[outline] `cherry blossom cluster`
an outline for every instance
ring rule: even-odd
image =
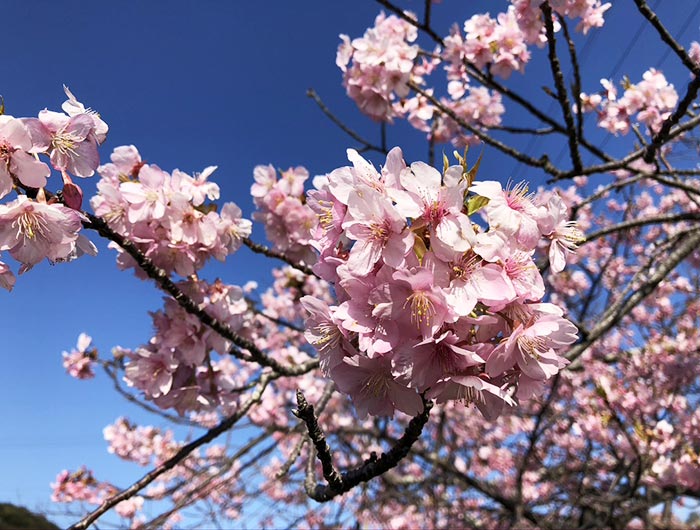
[[[604,13],[612,6],[611,2],[602,3],[598,0],[550,0],[549,3],[554,11],[570,19],[581,19],[576,29],[585,35],[592,28],[602,27],[604,23]],[[530,43],[544,43],[544,27],[540,7],[543,0],[510,0],[515,9],[517,24],[525,36],[525,40]]]
[[[82,201],[82,190],[72,180],[71,176],[92,177],[99,163],[97,146],[105,140],[108,127],[95,112],[85,108],[68,89],[64,87],[68,100],[63,103],[61,112],[42,110],[36,118],[17,118],[0,113],[0,199],[4,199],[14,191],[17,195],[16,199],[0,204],[0,251],[6,251],[21,264],[19,274],[25,272],[44,259],[54,262],[67,261],[86,253],[95,254],[96,248],[79,232],[82,226],[82,219],[79,212]],[[0,286],[10,291],[17,280],[8,265],[0,261]],[[56,196],[45,189],[52,168],[61,173],[63,186]],[[47,156],[47,162],[41,161],[40,156]]]
[[[478,139],[465,131],[454,117],[473,126],[487,128],[500,125],[504,109],[500,94],[481,86],[472,84],[470,69],[476,69],[506,79],[515,71],[522,72],[531,56],[529,44],[543,45],[546,40],[540,0],[511,0],[511,6],[494,18],[489,14],[477,14],[464,22],[462,31],[456,24],[443,40],[444,48],[426,52],[417,45],[417,26],[398,16],[381,13],[361,38],[352,39],[342,34],[335,62],[343,73],[343,82],[348,94],[363,112],[376,121],[391,121],[395,118],[406,118],[412,126],[429,134],[435,142],[449,142],[461,146],[478,143]],[[559,0],[550,3],[553,10],[570,19],[581,19],[577,29],[585,34],[590,28],[604,25],[603,13],[612,5],[598,0]],[[426,78],[441,64],[446,72],[448,97],[437,96],[435,89],[426,85]],[[438,109],[425,95],[411,92],[411,83],[421,87],[428,96],[437,98],[442,108]],[[406,12],[407,17],[415,19],[415,15]],[[554,20],[555,32],[560,24]]]
[[[147,344],[134,350],[119,350],[116,355],[127,360],[125,371],[125,380],[128,385],[142,391],[147,398],[163,409],[175,408],[181,415],[188,411],[213,410],[220,406],[227,410],[236,405],[238,396],[236,389],[245,385],[245,379],[248,374],[240,371],[227,355],[232,344],[193,315],[185,311],[174,299],[166,297],[163,310],[153,313],[154,336]],[[240,287],[225,284],[219,281],[210,284],[202,280],[191,280],[179,284],[180,288],[206,312],[220,322],[226,324],[235,332],[241,328],[248,306]],[[224,357],[214,357],[215,352]]]
[[[334,285],[338,301],[335,306],[309,296],[301,299],[310,316],[306,324],[306,338],[319,352],[322,369],[342,391],[351,396],[360,414],[392,415],[395,409],[415,416],[422,408],[419,392],[439,401],[458,400],[476,404],[487,416],[497,416],[503,403],[514,404],[512,389],[516,398],[527,398],[538,392],[538,387],[567,363],[557,352],[576,340],[576,329],[556,306],[541,302],[546,290],[533,256],[541,237],[549,238],[552,269],[558,272],[582,235],[563,213],[567,210],[555,196],[540,206],[522,184],[504,190],[499,182],[487,181],[472,184],[465,164],[446,167],[443,173],[419,161],[407,166],[398,147],[388,154],[385,166],[379,171],[352,149],[347,152],[353,166],[340,168],[315,180],[316,190],[309,193],[308,204],[319,216],[319,225],[312,243],[320,253],[314,272]],[[476,210],[483,216],[487,229],[472,221]]]
[[[646,433],[646,438],[657,459],[651,467],[652,476],[647,482],[665,487],[674,487],[678,486],[687,488],[692,491],[700,488],[700,455],[690,443],[683,448],[679,442],[685,439],[688,434],[692,434],[692,439],[697,439],[700,425],[700,415],[696,412],[691,417],[688,425],[680,428],[684,431],[691,431],[678,436],[673,425],[664,420],[659,421],[655,428]]]
[[[272,165],[255,167],[253,175],[255,182],[251,187],[251,194],[258,210],[253,215],[253,219],[264,224],[268,240],[272,242],[276,250],[285,253],[289,258],[298,262],[313,263],[315,256],[309,245],[311,233],[317,221],[315,215],[304,203],[304,183],[309,177],[308,171],[302,167],[290,168],[285,171],[280,171],[280,179],[277,178],[277,172]]]
[[[63,365],[69,375],[77,379],[90,379],[94,377],[94,366],[97,355],[96,349],[92,347],[92,338],[85,333],[81,333],[78,338],[77,345],[71,352],[63,352]]]
[[[530,60],[530,53],[527,46],[526,35],[520,28],[515,8],[511,6],[506,12],[501,13],[494,19],[488,14],[478,14],[473,16],[465,22],[463,27],[464,35],[454,26],[450,35],[445,41],[445,57],[451,64],[448,70],[448,78],[454,81],[467,81],[465,68],[468,62],[480,69],[488,67],[493,74],[507,79],[513,71],[523,71],[525,64]],[[462,76],[455,76],[459,72]]]
[[[229,484],[239,472],[240,464],[227,458],[226,447],[222,445],[212,445],[203,454],[198,451],[192,452],[184,462],[169,472],[162,475],[157,482],[146,491],[146,496],[151,499],[164,499],[174,483],[177,486],[172,494],[173,501],[178,502],[195,495],[223,506],[225,516],[233,519],[238,517],[238,507],[243,499],[228,491],[232,489]],[[118,418],[114,424],[107,426],[104,430],[105,439],[110,443],[109,450],[124,460],[147,466],[153,462],[160,464],[175,454],[180,448],[182,444],[175,442],[173,430],[164,430],[150,426],[144,427],[135,425],[125,418]],[[138,496],[121,503],[115,508],[120,516],[129,519],[144,517],[139,514],[144,504],[143,497]],[[170,519],[170,524],[176,523],[179,519]]]
[[[133,242],[157,266],[169,273],[175,272],[184,278],[192,275],[212,257],[222,261],[240,247],[242,239],[250,234],[251,222],[241,217],[241,210],[235,203],[227,202],[218,212],[215,203],[207,202],[219,198],[219,186],[207,180],[216,167],[208,167],[200,174],[192,176],[178,170],[168,173],[156,165],[145,163],[134,146],[122,146],[115,149],[111,156],[111,162],[97,168],[101,178],[97,185],[98,193],[90,201],[96,215],[105,219],[111,228]],[[134,267],[138,276],[144,274],[118,245],[111,244],[119,252],[118,263],[122,269]]]
[[[109,443],[108,451],[125,460],[131,461],[143,466],[149,465],[154,459],[158,463],[162,462],[173,456],[180,446],[174,439],[174,433],[170,430],[163,431],[157,428],[149,426],[145,427],[134,425],[126,418],[120,417],[113,424],[106,426],[103,432],[105,440]]]
[[[431,137],[434,141],[442,143],[450,142],[455,146],[460,148],[480,143],[478,137],[466,132],[460,122],[475,125],[482,127],[494,127],[501,124],[501,117],[505,111],[500,94],[480,86],[464,86],[460,83],[457,93],[453,94],[451,98],[442,98],[441,103],[443,107],[450,110],[461,122],[456,121],[451,116],[444,114],[437,114],[430,131]],[[457,85],[451,84],[447,88],[453,88]]]
[[[94,504],[99,504],[107,497],[116,493],[117,489],[106,483],[97,481],[94,477],[92,472],[85,467],[81,467],[80,469],[72,473],[67,470],[60,472],[56,478],[56,482],[50,485],[53,491],[51,498],[53,502],[69,502],[82,501]]]
[[[343,73],[343,82],[348,94],[365,114],[378,121],[390,120],[395,113],[391,106],[396,99],[404,98],[410,93],[407,83],[414,75],[415,61],[418,56],[419,47],[413,43],[417,37],[417,31],[414,25],[394,15],[387,16],[380,12],[375,21],[375,25],[367,30],[363,37],[351,40],[347,35],[340,35],[342,42],[338,50],[336,63]]]
[[[697,64],[700,64],[700,43],[694,40],[689,47],[688,54],[691,60]]]
[[[598,125],[613,134],[627,134],[635,121],[646,125],[650,134],[658,131],[665,119],[671,115],[678,101],[678,95],[673,85],[669,83],[661,72],[653,68],[643,73],[643,80],[636,84],[632,84],[627,81],[623,83],[624,93],[618,100],[618,92],[611,80],[601,79],[604,90],[602,94],[581,94],[581,105],[584,112],[598,112]]]

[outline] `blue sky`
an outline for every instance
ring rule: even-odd
[[[359,37],[381,9],[375,2],[283,1],[153,1],[143,2],[27,1],[13,0],[3,5],[3,73],[0,88],[9,115],[34,116],[45,107],[58,111],[64,99],[62,84],[68,85],[81,102],[99,111],[111,129],[100,155],[105,162],[114,146],[136,144],[145,159],[167,170],[200,171],[211,164],[220,166],[214,177],[222,191],[222,200],[235,200],[247,215],[253,210],[249,192],[254,165],[271,163],[280,168],[304,164],[314,176],[346,164],[345,149],[354,143],[326,119],[304,93],[312,86],[342,119],[372,140],[379,141],[378,127],[363,117],[345,96],[335,58],[339,32]],[[152,285],[116,270],[113,253],[93,235],[101,255],[54,267],[44,263],[19,278],[13,293],[0,292],[3,368],[0,372],[0,400],[4,426],[0,430],[0,500],[47,508],[50,483],[60,470],[87,464],[98,476],[125,486],[143,470],[125,465],[107,452],[101,429],[122,414],[159,424],[122,400],[108,387],[104,378],[79,383],[66,376],[61,364],[61,350],[70,350],[82,330],[91,335],[105,356],[113,345],[135,346],[150,338],[150,320],[146,311],[159,309],[161,296]],[[616,1],[607,16],[611,28],[594,37],[582,59],[585,91],[599,90],[598,79],[609,76],[641,22],[630,2]],[[625,72],[635,83],[647,67],[660,64],[680,92],[687,81],[673,57],[664,57],[656,35],[647,28],[615,74],[616,83]],[[264,285],[268,280],[266,265],[243,250],[226,264],[212,267],[210,273],[235,284],[254,278]],[[460,22],[480,9],[500,10],[504,2],[446,0],[435,8],[435,25],[445,35],[451,21]],[[514,74],[512,84],[547,109],[549,103],[539,87],[551,83],[542,52],[537,53],[525,76]],[[486,148],[481,173],[487,178],[537,180],[538,176]],[[420,134],[401,124],[389,128],[389,145],[401,144],[408,161],[426,158],[427,148]],[[696,2],[676,0],[659,12],[673,33],[682,27]],[[539,142],[529,146],[533,157],[547,151],[555,160],[561,145]],[[699,37],[697,12],[679,41],[684,45]],[[86,197],[92,194],[96,179],[83,181]],[[402,5],[420,12],[423,1],[412,0]],[[505,120],[512,125],[522,125],[516,112]],[[55,174],[50,180],[50,190],[59,180]]]

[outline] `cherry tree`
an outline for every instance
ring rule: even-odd
[[[177,527],[181,524],[265,526],[628,528],[678,525],[674,504],[700,499],[700,417],[697,413],[699,324],[700,169],[680,156],[694,148],[700,68],[700,44],[675,38],[644,0],[628,2],[685,72],[673,80],[651,65],[640,78],[588,79],[578,62],[579,47],[586,35],[605,30],[605,14],[617,6],[597,0],[499,1],[499,14],[474,13],[442,35],[431,23],[434,3],[427,0],[417,14],[396,3],[378,0],[380,13],[363,35],[341,35],[336,60],[348,96],[379,129],[380,142],[369,141],[347,126],[312,89],[308,95],[348,136],[351,146],[334,171],[312,177],[303,166],[279,170],[263,161],[253,171],[250,191],[256,211],[250,220],[234,202],[221,204],[212,166],[192,175],[146,161],[132,144],[98,155],[110,119],[89,109],[67,88],[62,112],[43,110],[35,117],[0,116],[0,285],[10,291],[17,281],[31,281],[31,268],[41,261],[68,262],[97,251],[91,239],[105,237],[116,254],[117,267],[163,291],[163,307],[150,315],[154,335],[144,343],[121,347],[94,344],[87,329],[62,359],[67,373],[80,380],[103,370],[125,398],[198,434],[180,440],[175,430],[140,425],[123,416],[103,430],[108,450],[117,457],[144,467],[143,477],[132,484],[115,484],[86,467],[61,472],[52,485],[54,502],[68,504],[77,529],[90,527],[112,510],[132,528]],[[241,246],[270,258],[270,286],[234,285],[201,272],[212,259],[234,263]],[[525,165],[542,187],[479,172],[481,157],[501,157]],[[549,66],[541,101],[529,99],[512,86],[514,76],[528,77],[528,63],[538,54]],[[406,160],[389,126],[403,120],[426,138],[425,160]],[[515,139],[554,137],[565,155],[554,159]],[[98,178],[97,195],[84,199],[80,181]],[[264,226],[267,242],[252,239],[253,222]]]

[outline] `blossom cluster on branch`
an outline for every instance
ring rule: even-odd
[[[541,10],[542,1],[512,0],[509,8],[494,18],[489,14],[478,14],[465,21],[462,28],[454,24],[448,36],[439,39],[434,50],[423,50],[417,43],[417,17],[409,12],[404,12],[403,17],[381,13],[362,37],[351,39],[346,35],[340,35],[342,41],[338,49],[336,63],[343,73],[343,82],[349,97],[355,101],[360,110],[375,120],[392,122],[396,118],[405,118],[417,129],[428,133],[431,140],[441,143],[452,141],[455,145],[462,146],[478,142],[474,136],[463,130],[462,122],[478,128],[498,127],[505,110],[500,93],[478,83],[484,83],[484,76],[508,79],[513,72],[523,72],[531,56],[530,45],[542,46],[546,42],[545,27]],[[563,0],[549,3],[558,16],[580,20],[577,29],[585,34],[592,28],[603,26],[603,15],[612,5],[598,0]],[[437,97],[435,88],[428,85],[427,77],[441,67],[445,71],[448,97]],[[555,18],[555,31],[561,27]],[[414,88],[419,86],[423,94]]]
[[[108,129],[107,125],[95,112],[85,108],[66,87],[67,98],[62,107],[63,113],[46,110],[41,111],[37,118],[17,118],[0,113],[0,199],[5,199],[14,189],[19,191],[16,199],[0,204],[0,251],[6,251],[21,264],[19,272],[24,273],[45,258],[53,262],[68,261],[85,253],[96,254],[96,248],[80,233],[82,194],[80,187],[73,182],[72,177],[86,178],[93,175],[99,163],[97,147],[105,140]],[[44,190],[52,168],[61,172],[63,186],[59,197],[47,195]],[[10,291],[17,280],[9,267],[0,260],[0,286]],[[41,161],[40,155],[48,158],[49,164]]]
[[[74,349],[63,354],[64,369],[76,379],[90,379],[101,366],[118,391],[137,404],[191,429],[181,442],[174,430],[138,425],[121,416],[103,432],[111,454],[152,470],[125,490],[97,480],[88,468],[61,472],[53,485],[54,501],[98,506],[75,527],[86,528],[111,507],[133,528],[174,527],[184,511],[203,502],[211,519],[244,517],[251,497],[279,508],[273,514],[253,514],[259,525],[405,527],[653,527],[654,506],[700,496],[700,426],[697,357],[699,351],[700,169],[674,167],[672,158],[679,139],[691,145],[696,124],[700,45],[680,46],[642,0],[633,2],[687,69],[685,94],[678,80],[650,67],[636,85],[624,77],[620,96],[612,80],[602,80],[603,93],[586,93],[568,24],[574,19],[581,34],[602,26],[610,4],[595,0],[510,0],[502,13],[472,15],[442,36],[430,26],[432,3],[426,2],[422,18],[382,0],[391,13],[381,13],[361,38],[342,36],[337,58],[346,92],[362,112],[380,124],[383,142],[346,150],[350,164],[312,178],[305,167],[257,166],[253,171],[251,223],[235,203],[218,204],[220,187],[210,179],[214,165],[195,175],[145,162],[134,146],[118,147],[101,167],[96,149],[108,131],[104,122],[67,92],[64,114],[42,111],[37,119],[0,116],[0,200],[15,192],[18,197],[0,207],[0,249],[19,261],[22,273],[43,259],[67,261],[94,248],[79,230],[90,227],[111,241],[120,268],[152,280],[166,293],[162,308],[151,313],[153,332],[141,345],[100,356],[89,335],[81,334]],[[551,177],[550,186],[531,191],[526,184],[477,179],[480,160],[471,168],[462,155],[433,168],[436,142],[462,146],[482,142]],[[242,245],[287,265],[273,269],[270,287],[205,279],[205,263],[229,258]],[[558,118],[504,84],[523,72],[537,48],[546,48],[554,84],[544,90],[561,108]],[[386,124],[402,119],[429,136],[428,162],[407,163],[400,148],[386,149]],[[538,158],[508,145],[509,134],[550,135],[561,140],[573,169],[566,171],[548,151]],[[639,144],[618,159],[592,140],[600,128],[617,136],[633,131]],[[71,177],[101,176],[90,204],[96,215],[80,212],[82,193]],[[517,105],[529,117],[523,128],[502,125],[507,103]],[[147,521],[146,501],[169,501],[171,507]],[[51,166],[62,174],[63,187],[53,192],[45,188]],[[264,228],[270,247],[252,241],[253,221]],[[0,261],[0,284],[10,290],[16,278]],[[565,84],[561,53],[566,46],[574,78]],[[438,70],[446,72],[445,90],[428,84]],[[239,430],[222,444],[204,446],[234,428]],[[360,149],[383,152],[376,167]],[[431,48],[419,44],[422,35],[433,40]],[[396,453],[401,457],[374,473]]]
[[[330,306],[309,296],[301,301],[312,316],[307,323],[306,339],[320,351],[322,368],[341,390],[351,395],[360,414],[392,414],[395,409],[414,416],[422,409],[419,392],[439,401],[457,400],[475,404],[489,417],[497,417],[504,403],[514,404],[512,388],[519,399],[538,394],[538,387],[567,363],[557,352],[576,340],[576,329],[555,305],[540,303],[545,293],[542,278],[532,257],[541,237],[552,237],[553,266],[563,270],[564,256],[582,238],[576,227],[561,221],[560,203],[555,196],[545,205],[539,205],[523,183],[504,190],[497,181],[471,182],[475,174],[463,165],[445,166],[443,173],[419,161],[407,166],[398,147],[389,152],[381,173],[352,149],[348,154],[353,166],[341,168],[315,180],[316,190],[309,193],[309,205],[321,219],[311,244],[321,253],[314,272],[334,285],[338,302]],[[478,210],[488,227],[479,226],[472,220]]]

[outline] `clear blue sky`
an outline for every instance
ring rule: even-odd
[[[80,100],[100,112],[111,132],[100,154],[105,162],[114,146],[136,144],[145,159],[168,170],[200,171],[209,164],[220,166],[214,177],[222,190],[222,200],[235,200],[248,215],[253,205],[248,193],[255,164],[271,163],[278,167],[305,165],[314,176],[345,164],[345,149],[354,145],[305,96],[306,89],[313,86],[340,117],[369,138],[378,141],[378,127],[362,116],[344,94],[335,60],[339,32],[359,37],[381,9],[374,1],[335,2],[324,0],[254,2],[246,1],[150,1],[112,2],[11,0],[3,5],[3,73],[0,87],[9,115],[32,116],[45,107],[58,111],[64,98],[62,84],[67,84]],[[151,285],[116,270],[113,253],[93,235],[101,255],[54,267],[43,263],[19,279],[13,293],[0,292],[0,328],[2,332],[0,394],[3,425],[0,430],[0,500],[48,508],[49,484],[60,470],[86,464],[102,477],[124,486],[142,474],[142,469],[124,465],[106,451],[101,429],[121,414],[154,422],[110,391],[104,378],[79,383],[66,376],[61,364],[61,351],[70,349],[82,330],[92,335],[104,355],[114,345],[134,347],[150,338],[150,320],[146,311],[159,309],[161,296]],[[630,0],[616,0],[607,17],[613,30],[596,36],[581,59],[584,69],[584,91],[598,91],[598,79],[609,76],[641,22]],[[657,36],[647,28],[615,77],[616,83],[624,72],[635,82],[644,70],[662,59]],[[254,279],[267,284],[265,268],[247,252],[241,252],[226,264],[210,270],[232,284]],[[499,11],[505,2],[445,2],[435,7],[435,25],[445,34],[451,21],[462,21],[479,9]],[[512,81],[531,98],[547,102],[539,87],[551,83],[541,52],[523,77],[515,73]],[[409,161],[427,157],[422,135],[402,125],[389,129],[389,145],[400,144]],[[528,171],[487,148],[481,173],[490,178],[528,178]],[[684,24],[696,1],[674,0],[659,12],[674,33]],[[681,92],[688,78],[678,73],[675,57],[666,57],[661,67]],[[680,40],[683,45],[700,38],[696,15]],[[554,160],[561,148],[538,142],[529,154],[537,157],[545,150]],[[403,5],[420,12],[424,1],[413,0]],[[86,196],[91,196],[96,179],[84,182]],[[506,114],[509,125],[520,125],[517,114]],[[52,176],[50,189],[59,179]]]

